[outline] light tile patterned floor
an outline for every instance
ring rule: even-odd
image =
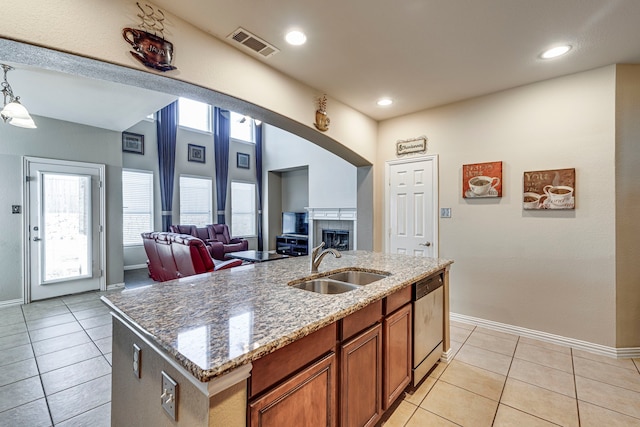
[[[440,363],[416,391],[404,398],[381,424],[386,427],[449,426],[584,426],[640,426],[640,360],[613,359],[578,350],[459,323],[452,322],[451,336],[454,359],[447,365]],[[99,300],[100,293],[89,293],[0,309],[0,426],[86,426],[97,427],[110,425],[111,372],[111,332],[108,311]]]
[[[440,426],[497,427],[559,426],[581,427],[640,426],[640,359],[614,359],[570,348],[452,321],[451,333],[454,358],[448,365],[439,364],[413,394],[407,394],[390,416],[380,424],[385,427]]]

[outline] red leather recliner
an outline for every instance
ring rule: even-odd
[[[237,238],[232,238],[230,235],[228,226],[225,224],[211,224],[207,225],[209,237],[208,244],[211,245],[212,252],[211,252],[213,259],[224,260],[225,258],[225,254],[231,252],[245,251],[248,250],[248,240]]]
[[[148,258],[148,265],[150,276],[156,281],[165,281],[237,266],[242,264],[242,260],[231,260],[223,262],[215,263],[202,240],[189,235],[163,232],[141,233]]]
[[[195,225],[170,225],[170,231],[174,233],[191,235],[202,240],[207,247],[211,256],[215,259],[224,260],[224,250],[221,242],[214,240],[210,235],[210,231],[209,227],[198,227]],[[218,248],[215,252],[219,257],[215,258],[213,249],[214,245]]]

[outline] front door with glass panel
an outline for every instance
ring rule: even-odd
[[[28,179],[28,223],[25,235],[28,240],[27,271],[31,301],[100,289],[102,282],[101,278],[103,269],[101,251],[101,213],[102,207],[101,184],[104,166],[89,164],[41,159],[29,159],[24,162]]]

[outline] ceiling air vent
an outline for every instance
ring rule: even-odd
[[[236,42],[258,54],[265,58],[267,58],[279,52],[279,49],[253,34],[241,28],[237,29],[226,38]]]

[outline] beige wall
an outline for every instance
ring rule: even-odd
[[[383,249],[384,209],[383,162],[395,159],[395,141],[423,135],[428,137],[428,154],[439,154],[439,206],[452,208],[452,219],[439,219],[440,257],[455,259],[451,272],[451,308],[452,312],[615,347],[616,308],[615,303],[615,184],[614,167],[615,145],[615,66],[590,71],[526,86],[381,122],[379,130],[375,185],[375,204],[378,208],[375,225],[377,250]],[[576,167],[576,209],[571,211],[523,211],[521,201],[523,171]],[[489,161],[503,161],[503,198],[491,200],[462,199],[461,169],[463,164]]]
[[[291,119],[308,131],[313,128],[317,105],[315,99],[322,91],[304,85],[278,72],[259,61],[197,29],[178,18],[167,13],[166,37],[174,44],[175,52],[174,65],[179,69],[163,74],[169,77],[196,84],[250,102],[277,114]],[[142,65],[129,54],[129,46],[121,36],[122,28],[136,25],[139,20],[136,16],[138,10],[134,1],[126,0],[36,0],[25,2],[14,2],[3,7],[3,18],[0,24],[0,36],[15,40],[46,47],[154,73]],[[354,152],[370,163],[374,161],[377,122],[336,100],[329,98],[327,110],[331,120],[331,128],[325,133],[314,131],[304,136],[337,153]]]
[[[616,343],[618,347],[640,347],[640,220],[640,144],[640,65],[618,65],[617,69],[616,104],[616,156],[615,161],[616,195],[615,208],[616,230],[616,287],[617,320]]]

